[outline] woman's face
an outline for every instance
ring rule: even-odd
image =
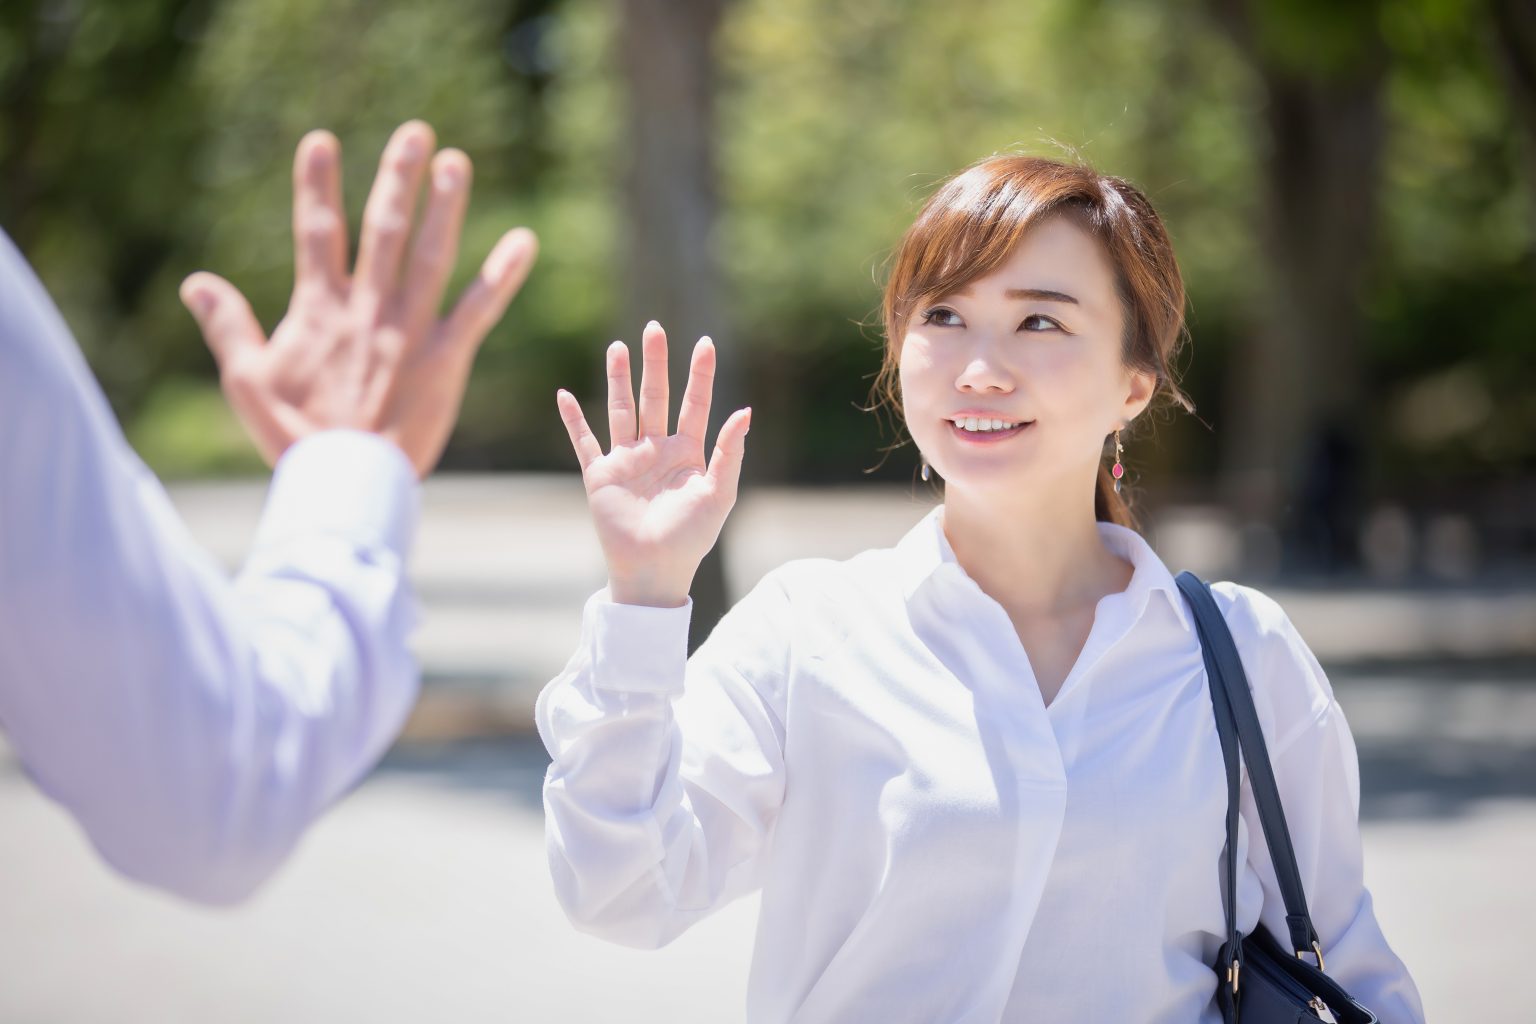
[[[1134,373],[1122,364],[1123,313],[1112,268],[1097,241],[1069,218],[1057,216],[1032,227],[1000,269],[955,293],[917,304],[900,351],[899,374],[907,427],[919,448],[950,488],[1017,493],[1020,486],[1083,486],[1091,489],[1106,435],[1138,414],[1152,397],[1155,377]]]

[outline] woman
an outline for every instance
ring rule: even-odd
[[[1085,167],[1005,155],[975,164],[935,192],[901,242],[884,295],[884,382],[924,460],[945,479],[945,499],[896,545],[843,560],[799,559],[766,575],[688,659],[689,583],[734,502],[750,410],[728,417],[708,465],[702,457],[714,354],[707,338],[696,347],[675,434],[668,435],[665,336],[647,326],[638,411],[621,342],[608,350],[610,450],[605,454],[571,395],[558,394],[609,569],[609,585],[586,602],[579,650],[539,696],[535,720],[553,759],[544,788],[550,859],[560,901],[578,928],[630,946],[658,947],[734,897],[760,888],[761,914],[749,986],[750,1021],[1219,1021],[1211,963],[1225,931],[1219,881],[1226,798],[1220,749],[1193,619],[1166,567],[1135,529],[1119,490],[1121,435],[1160,396],[1187,404],[1168,371],[1183,330],[1184,288],[1164,227],[1140,190]],[[1418,992],[1381,933],[1362,879],[1356,748],[1324,673],[1280,606],[1258,590],[1225,581],[1213,586],[1254,689],[1329,973],[1386,1021],[1422,1021]],[[1285,935],[1284,910],[1246,786],[1240,844],[1239,927]]]

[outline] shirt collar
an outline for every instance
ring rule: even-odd
[[[1192,624],[1186,602],[1172,574],[1147,541],[1135,530],[1109,522],[1097,521],[1096,526],[1107,548],[1133,564],[1133,576],[1123,595],[1128,599],[1139,617],[1155,592],[1162,592],[1185,631],[1192,631]],[[899,541],[895,549],[898,556],[898,570],[904,598],[910,599],[927,581],[940,571],[964,573],[944,533],[942,525],[943,504],[936,506]]]

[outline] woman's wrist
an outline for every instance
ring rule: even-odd
[[[637,579],[622,579],[610,577],[608,584],[609,594],[614,603],[663,608],[677,608],[688,604],[691,579],[685,582]]]

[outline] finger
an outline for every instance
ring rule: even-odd
[[[400,293],[401,313],[409,338],[421,338],[436,318],[447,282],[456,263],[462,225],[470,191],[472,165],[466,154],[456,149],[447,149],[438,153],[431,162],[430,184],[426,208],[417,237],[413,245]]]
[[[200,271],[189,276],[182,284],[178,294],[194,317],[207,344],[219,366],[223,369],[241,350],[258,348],[265,342],[265,336],[247,300],[235,286],[217,275]]]
[[[583,472],[603,454],[600,443],[592,432],[576,399],[567,391],[563,389],[557,391],[557,405]]]
[[[318,130],[308,133],[301,141],[295,153],[293,229],[295,248],[296,290],[323,288],[335,292],[344,289],[346,277],[347,229],[341,194],[339,142],[329,131]]]
[[[410,121],[397,129],[385,147],[379,169],[365,207],[354,279],[354,290],[364,302],[377,307],[383,305],[394,291],[410,230],[417,198],[428,157],[436,143],[432,129],[423,121]]]
[[[676,433],[690,438],[698,443],[698,452],[702,455],[711,403],[715,368],[715,350],[711,339],[706,336],[699,340],[692,355],[689,376],[680,408]]]
[[[663,328],[653,319],[647,325],[642,336],[642,369],[639,405],[639,433],[641,437],[651,436],[664,437],[668,434],[669,400],[666,334]]]
[[[729,504],[734,504],[745,450],[745,438],[750,428],[751,408],[747,407],[733,413],[721,428],[717,440],[717,444],[706,471],[714,484],[717,492],[723,496]]]
[[[615,341],[607,350],[608,405],[610,433],[610,448],[636,440],[636,410],[628,348],[622,341]]]
[[[472,354],[489,331],[499,320],[527,277],[538,251],[537,237],[529,229],[520,227],[505,234],[487,257],[476,279],[466,288],[439,332],[443,342]]]

